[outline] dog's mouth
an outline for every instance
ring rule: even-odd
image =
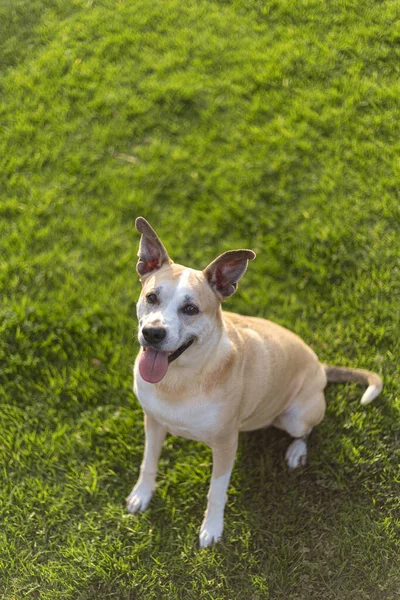
[[[139,361],[139,371],[142,378],[149,383],[157,383],[162,380],[167,372],[169,364],[175,360],[194,343],[194,338],[190,338],[190,339],[173,352],[165,352],[157,350],[151,347],[144,348]]]

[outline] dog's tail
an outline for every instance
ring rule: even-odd
[[[382,380],[378,374],[367,370],[326,365],[324,365],[328,382],[339,383],[351,382],[352,381],[359,382],[368,385],[367,389],[364,393],[361,399],[361,404],[364,405],[368,404],[378,396],[382,390],[383,386]]]

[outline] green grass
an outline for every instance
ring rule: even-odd
[[[398,1],[303,0],[163,1],[4,0],[0,9],[0,446],[2,477],[0,496],[0,595],[7,600],[34,598],[50,600],[181,598],[185,600],[395,600],[399,598],[399,442],[400,160],[400,24]],[[289,438],[279,431],[265,430],[243,435],[229,493],[223,543],[209,551],[198,551],[197,536],[204,510],[211,463],[210,451],[199,443],[168,437],[162,456],[157,492],[147,513],[134,518],[125,512],[124,499],[137,478],[143,448],[142,411],[132,393],[131,369],[137,349],[134,301],[140,291],[135,271],[138,239],[133,220],[140,214],[151,220],[175,260],[200,269],[224,249],[252,247],[258,254],[227,309],[270,318],[299,333],[325,362],[370,368],[384,374],[385,391],[370,407],[360,407],[361,390],[355,385],[328,387],[328,414],[311,438],[308,467],[289,474],[283,461]]]

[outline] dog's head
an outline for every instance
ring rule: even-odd
[[[218,318],[221,302],[232,295],[236,290],[238,281],[246,271],[248,262],[256,257],[252,250],[235,250],[226,252],[218,257],[201,272],[172,262],[163,244],[147,221],[139,216],[136,221],[136,228],[142,234],[139,247],[137,269],[143,287],[137,305],[137,313],[139,321],[139,341],[144,351],[140,359],[139,368],[142,378],[152,383],[160,381],[166,374],[169,364],[194,344],[201,344],[208,339],[220,322]]]

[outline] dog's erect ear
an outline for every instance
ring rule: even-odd
[[[158,269],[165,263],[172,263],[164,246],[159,238],[148,222],[142,217],[138,217],[135,222],[136,228],[142,235],[140,241],[138,255],[137,271],[140,277],[143,277],[152,272]]]
[[[225,252],[215,259],[203,272],[210,286],[221,300],[223,300],[231,296],[236,290],[238,282],[247,269],[248,261],[253,259],[257,256],[252,250],[240,249]]]

